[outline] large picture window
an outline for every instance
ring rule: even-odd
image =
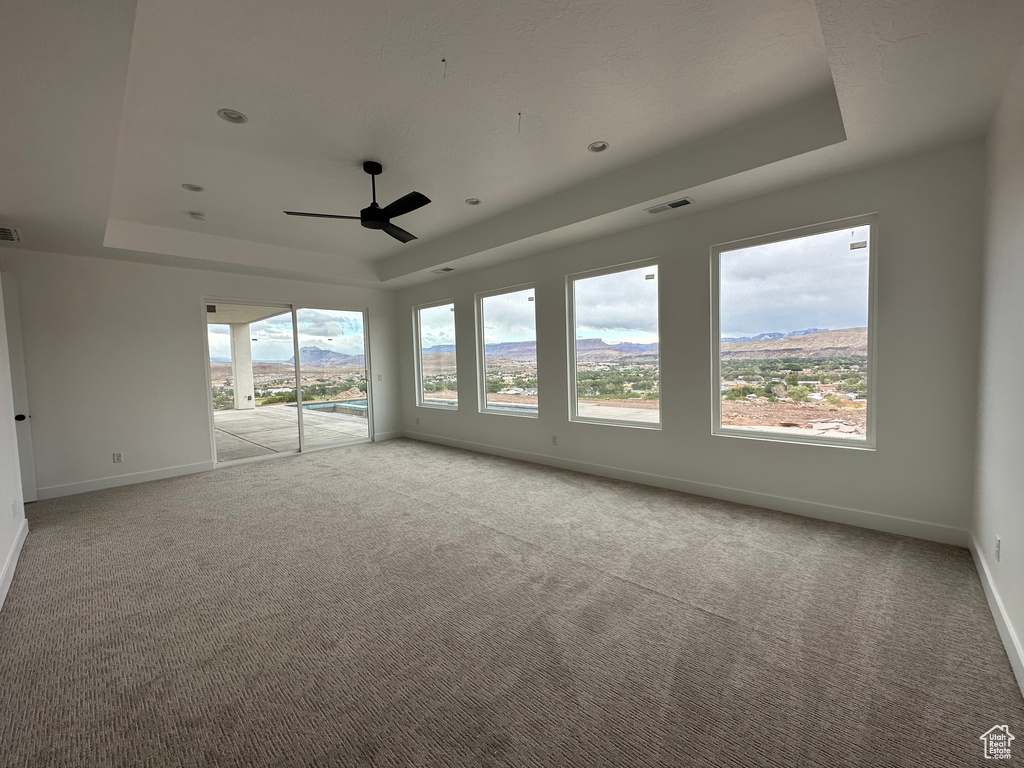
[[[535,297],[534,288],[530,286],[477,297],[479,352],[481,364],[481,409],[486,412],[510,415],[536,416],[538,412],[538,390]]]
[[[659,328],[658,323],[658,268],[656,264],[571,276],[568,280],[573,337],[571,345],[574,395],[572,399],[572,420],[660,428]]]
[[[719,246],[713,248],[715,334],[714,425],[715,433],[783,440],[867,447],[873,447],[871,331],[872,278],[875,231],[875,217],[860,217],[773,236]]]
[[[417,405],[444,408],[456,408],[458,404],[458,393],[455,328],[455,309],[452,301],[418,308],[415,311],[415,331],[417,339]]]

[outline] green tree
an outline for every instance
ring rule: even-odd
[[[811,393],[810,389],[804,386],[799,385],[788,388],[787,393],[788,397],[795,402],[805,402]]]

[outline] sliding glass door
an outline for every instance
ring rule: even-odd
[[[363,312],[304,308],[296,311],[302,396],[303,448],[320,447],[368,438],[370,434],[368,387],[366,376],[366,360]]]
[[[364,312],[349,311],[208,301],[206,305],[207,333],[213,425],[216,459],[220,463],[268,456],[365,440],[372,436],[372,414],[369,406]]]

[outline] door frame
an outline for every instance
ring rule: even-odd
[[[37,480],[35,470],[31,422],[31,407],[28,391],[20,307],[20,299],[17,276],[12,272],[1,272],[0,277],[0,288],[3,298],[3,315],[0,320],[5,326],[7,339],[14,414],[23,413],[28,417],[15,426],[23,502],[37,501]]]

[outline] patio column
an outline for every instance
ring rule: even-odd
[[[236,410],[251,409],[255,408],[250,328],[248,323],[231,323],[230,327],[231,331],[231,352],[232,374],[234,397],[234,406]]]

